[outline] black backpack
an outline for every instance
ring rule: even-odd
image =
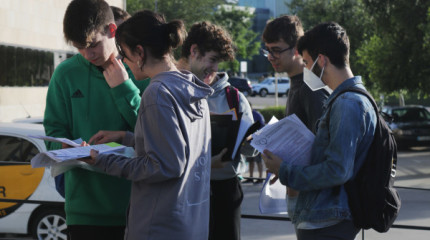
[[[368,151],[365,161],[355,177],[344,184],[348,197],[348,201],[354,224],[358,228],[367,229],[372,228],[379,232],[387,232],[395,220],[399,212],[401,205],[401,200],[397,191],[394,187],[394,178],[396,173],[397,155],[397,146],[392,132],[381,113],[379,113],[378,108],[373,98],[365,90],[358,88],[348,88],[337,94],[329,104],[329,112],[335,99],[345,92],[355,92],[365,95],[371,102],[377,114],[377,121],[374,138]]]

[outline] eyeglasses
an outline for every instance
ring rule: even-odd
[[[279,58],[281,53],[285,52],[286,51],[294,48],[294,46],[291,46],[287,48],[282,50],[277,50],[263,49],[263,48],[261,49],[262,53],[266,58],[267,56],[268,58],[269,54],[274,58]]]

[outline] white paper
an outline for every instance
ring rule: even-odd
[[[284,118],[277,122],[270,125],[267,125],[252,135],[253,137],[251,145],[263,154],[264,148],[272,152],[283,160],[295,165],[309,165],[312,145],[315,137],[313,133],[301,122],[295,114],[294,114]]]
[[[265,214],[287,214],[286,186],[282,185],[278,179],[274,184],[270,185],[270,180],[275,176],[269,173],[267,176],[260,194],[259,205],[260,213]]]
[[[45,167],[51,167],[51,175],[54,177],[71,169],[77,167],[93,171],[100,171],[99,169],[88,164],[82,161],[75,159],[62,160],[58,161],[50,157],[46,152],[37,154],[31,161],[32,168]],[[115,154],[125,156],[130,158],[135,156],[134,148],[129,147],[121,146],[119,147],[110,147],[110,150],[105,150],[101,152],[99,150],[99,154]],[[74,149],[76,148],[71,148]]]
[[[67,144],[73,147],[79,147],[82,142],[82,139],[80,138],[75,140],[71,140],[66,138],[57,138],[48,136],[38,135],[27,135],[30,137],[40,139],[47,141],[63,143]]]

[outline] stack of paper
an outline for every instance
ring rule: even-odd
[[[275,123],[267,125],[252,135],[254,139],[250,142],[252,146],[262,153],[264,149],[266,149],[281,157],[283,160],[296,165],[308,165],[310,162],[310,157],[312,145],[315,137],[313,133],[305,126],[295,114],[286,117]]]
[[[300,120],[295,114],[293,114],[278,121],[273,119],[265,127],[253,134],[252,146],[262,153],[266,149],[272,152],[283,160],[295,165],[310,165],[311,149],[315,136]],[[266,214],[287,214],[286,186],[282,185],[279,180],[270,186],[271,175],[268,175],[264,183],[260,196],[259,208],[261,213]]]
[[[130,157],[134,156],[134,150],[132,149],[116,143],[110,143],[87,146],[80,147],[81,138],[73,141],[65,138],[55,138],[47,136],[31,136],[29,137],[37,138],[48,141],[59,142],[67,144],[74,147],[38,153],[36,156],[31,159],[31,164],[33,168],[46,167],[51,167],[51,175],[56,176],[66,171],[75,167],[80,167],[88,170],[99,171],[96,168],[91,166],[86,163],[76,159],[87,157],[89,157],[91,149],[99,151],[99,154],[104,153],[112,153],[119,154]]]

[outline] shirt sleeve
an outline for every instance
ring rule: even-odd
[[[187,146],[186,141],[179,125],[178,118],[174,108],[170,106],[153,104],[146,108],[141,114],[140,120],[143,120],[139,123],[143,133],[134,133],[138,137],[142,135],[144,140],[144,146],[135,146],[144,148],[143,154],[134,158],[128,158],[120,156],[110,155],[99,155],[96,165],[109,174],[126,178],[132,181],[160,182],[179,177],[184,173],[187,162],[187,156],[186,152]]]
[[[44,116],[44,120],[43,124],[45,129],[45,133],[47,136],[67,138],[72,139],[71,133],[69,127],[71,125],[69,122],[69,105],[65,97],[66,95],[65,91],[58,82],[54,73],[49,86],[47,94],[46,102],[46,106]],[[62,147],[61,143],[51,142],[45,142],[47,149],[50,150],[60,149]]]
[[[137,116],[139,109],[141,98],[139,89],[130,78],[123,83],[111,89],[111,93],[115,103],[116,107],[131,129],[134,129],[136,122]]]
[[[332,187],[343,184],[350,179],[353,174],[354,162],[356,155],[358,145],[363,137],[363,133],[365,128],[365,113],[363,109],[359,107],[357,102],[349,99],[343,99],[332,104],[329,127],[330,133],[330,139],[326,136],[317,135],[320,141],[330,141],[322,154],[315,154],[316,150],[312,152],[312,162],[316,162],[316,164],[305,166],[301,166],[293,165],[283,162],[279,172],[279,176],[281,183],[299,191],[307,191]],[[315,150],[315,144],[312,149]],[[316,140],[315,143],[318,144]]]

